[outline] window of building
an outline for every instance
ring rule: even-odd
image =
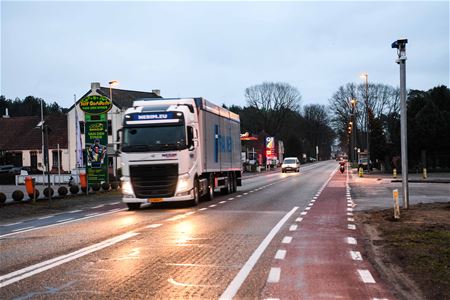
[[[53,150],[52,153],[52,167],[54,168],[58,168],[58,162],[59,160],[59,165],[61,169],[61,161],[62,153],[61,149],[59,152],[59,156],[57,150]]]
[[[84,134],[85,132],[85,122],[83,121],[79,121],[80,129],[80,134]]]
[[[108,135],[110,135],[111,137],[112,133],[112,120],[108,120]]]

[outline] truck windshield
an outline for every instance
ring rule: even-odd
[[[151,127],[141,127],[123,128],[123,137],[122,152],[140,152],[151,151],[174,150],[179,150],[187,148],[186,141],[185,126],[155,126]]]

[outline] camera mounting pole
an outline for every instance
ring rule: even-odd
[[[401,120],[401,154],[402,176],[403,205],[405,209],[409,208],[408,178],[407,136],[407,117],[406,94],[406,59],[407,61],[406,52],[406,45],[408,41],[407,39],[400,39],[392,43],[391,47],[397,49],[398,58],[395,62],[400,65],[400,98]]]

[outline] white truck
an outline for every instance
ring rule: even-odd
[[[141,99],[134,101],[133,107],[127,109],[124,116],[120,149],[122,164],[122,177],[121,177],[123,200],[130,210],[138,210],[142,204],[149,203],[183,201],[191,201],[192,205],[197,205],[201,199],[208,200],[213,199],[215,189],[219,189],[223,194],[232,193],[241,185],[241,161],[240,120],[238,115],[212,103],[203,98],[165,98],[161,99]]]

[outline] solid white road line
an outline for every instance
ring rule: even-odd
[[[358,251],[350,251],[350,254],[353,260],[363,260],[363,259],[360,252]]]
[[[286,250],[277,250],[277,251],[274,258],[276,259],[283,260],[285,258],[286,254]]]
[[[267,280],[268,283],[275,283],[279,282],[280,279],[281,269],[277,267],[272,267],[270,270]]]
[[[281,228],[298,208],[299,207],[295,207],[290,211],[276,224],[254,252],[253,253],[238,273],[227,287],[219,299],[223,300],[226,299],[232,299],[235,295],[259,259],[276,234],[278,233]]]
[[[361,270],[359,269],[357,270],[360,276],[362,281],[365,283],[376,283],[373,277],[370,272],[371,271],[365,270]]]
[[[42,272],[50,269],[65,263],[110,246],[135,236],[140,233],[129,232],[115,237],[90,246],[81,249],[74,252],[51,259],[16,271],[0,276],[0,288]]]
[[[355,238],[351,237],[347,237],[347,239],[346,239],[348,244],[356,245],[357,244],[357,240]]]

